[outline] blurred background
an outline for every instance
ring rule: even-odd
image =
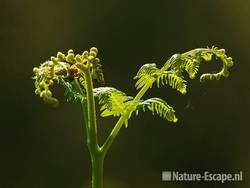
[[[63,97],[63,89],[55,89],[61,103],[57,110],[44,103],[34,93],[34,84],[31,78],[33,74],[32,69],[60,51],[65,52],[71,48],[78,54],[95,45],[99,50],[99,56],[102,62],[107,86],[111,86],[123,91],[132,96],[136,94],[133,78],[140,67],[146,63],[156,63],[160,66],[175,53],[181,53],[195,48],[215,45],[226,49],[229,56],[233,57],[235,64],[228,79],[200,84],[198,80],[189,81],[188,94],[182,96],[176,91],[169,88],[153,88],[145,97],[161,97],[174,107],[179,120],[177,124],[170,123],[147,112],[131,119],[127,129],[123,128],[107,155],[105,163],[105,188],[194,188],[207,187],[248,188],[250,184],[250,148],[249,124],[250,86],[249,75],[250,69],[250,22],[250,1],[245,0],[175,1],[171,0],[139,1],[91,0],[73,1],[45,0],[41,1],[27,0],[1,0],[0,38],[1,62],[1,81],[0,168],[0,188],[87,188],[90,183],[90,160],[86,145],[80,106],[76,104],[68,104]],[[244,182],[231,182],[222,184],[217,182],[161,182],[161,171],[174,171],[197,173],[207,171],[215,173],[232,173],[243,171]],[[115,123],[112,119],[103,120],[98,118],[101,142],[105,139]]]

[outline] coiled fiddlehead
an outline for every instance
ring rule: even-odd
[[[102,84],[104,83],[104,78],[103,73],[101,67],[100,60],[96,57],[98,52],[97,48],[92,47],[89,52],[85,50],[82,55],[77,54],[76,56],[72,50],[68,50],[67,54],[63,54],[62,52],[58,52],[56,57],[52,56],[51,59],[43,63],[38,67],[34,67],[33,71],[35,75],[32,79],[35,79],[35,89],[36,87],[35,93],[41,97],[44,101],[56,107],[59,103],[58,99],[54,97],[50,88],[55,83],[63,86],[65,90],[65,95],[68,101],[75,101],[80,102],[84,100],[85,90],[84,92],[85,82],[84,71],[88,68],[90,69],[93,79],[95,79]],[[84,87],[83,87],[82,91],[79,91],[74,83],[75,80],[79,81]]]

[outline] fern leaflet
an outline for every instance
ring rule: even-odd
[[[174,113],[175,113],[174,109],[170,106],[163,100],[159,98],[151,98],[141,102],[138,104],[135,112],[137,116],[141,108],[144,112],[147,109],[151,111],[153,114],[154,115],[155,113],[171,122],[177,122],[178,119],[176,117]]]
[[[171,71],[166,71],[164,72],[157,77],[157,86],[159,87],[161,82],[162,86],[163,85],[167,84],[173,88],[176,89],[183,94],[187,93],[186,92],[186,83],[185,85],[186,81],[181,77],[183,76],[179,76]]]
[[[75,85],[65,81],[63,78],[59,77],[57,78],[58,84],[59,84],[63,86],[65,91],[65,96],[67,97],[67,101],[76,102],[83,102],[86,98],[86,96],[82,96],[76,88]]]
[[[141,88],[145,85],[151,83],[153,80],[154,82],[155,76],[156,78],[157,73],[159,70],[156,66],[156,64],[146,64],[142,66],[139,70],[137,74],[134,78],[134,79],[138,79],[138,80],[135,85],[136,89],[140,89]],[[152,86],[153,82],[150,86],[151,88]]]
[[[113,115],[114,117],[124,115],[126,114],[126,110],[128,106],[128,104],[132,102],[133,97],[128,96],[124,93],[114,88],[110,87],[100,87],[94,89],[94,94],[95,96],[98,100],[100,105],[102,105],[100,110],[101,112],[101,116],[104,117],[110,116]]]

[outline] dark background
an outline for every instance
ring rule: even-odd
[[[82,128],[82,119],[80,106],[76,104],[67,104],[63,97],[63,91],[58,88],[57,93],[62,103],[57,110],[44,103],[34,93],[32,77],[32,68],[40,64],[59,51],[66,52],[70,47],[79,53],[93,46],[98,47],[104,70],[107,85],[115,87],[131,95],[136,95],[133,77],[142,64],[149,63],[156,63],[160,66],[175,53],[181,53],[195,48],[215,45],[226,49],[228,54],[233,57],[235,64],[228,79],[200,84],[198,80],[190,81],[188,94],[184,96],[169,88],[152,89],[145,97],[154,96],[165,98],[170,105],[175,107],[179,122],[175,125],[148,113],[132,118],[127,129],[123,128],[108,154],[105,163],[105,188],[166,188],[190,188],[207,187],[248,188],[250,184],[249,114],[250,94],[249,68],[250,16],[250,0],[186,1],[117,1],[113,0],[99,1],[95,0],[67,1],[45,0],[41,1],[29,0],[1,0],[0,26],[1,74],[1,85],[0,173],[0,188],[81,188],[88,187],[90,180],[90,163],[85,141],[85,132]],[[215,183],[183,182],[178,183],[161,182],[161,170],[174,170],[182,172],[197,173],[207,170],[216,173],[231,173],[244,171],[244,182]],[[115,121],[98,119],[102,141],[106,137]]]

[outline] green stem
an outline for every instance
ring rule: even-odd
[[[83,116],[86,128],[87,130],[87,121],[88,123],[87,117],[88,119],[87,112],[87,105],[85,100],[83,100],[82,102],[81,100],[81,105],[83,113]],[[83,98],[84,96],[84,94],[80,85],[76,77],[74,81],[76,88],[77,86],[77,88],[79,92],[82,96]]]
[[[91,160],[92,164],[92,188],[103,188],[103,171],[104,159],[104,155],[100,151],[96,153],[95,152],[95,156],[94,154]]]
[[[90,68],[89,68],[84,72],[86,83],[87,104],[87,133],[87,143],[90,154],[92,167],[92,188],[103,188],[103,168],[104,156],[100,149],[99,145],[98,144],[97,130],[96,119],[96,113],[94,96],[93,89],[93,84],[92,77],[90,72]]]
[[[89,148],[91,155],[93,155],[93,153],[97,152],[99,148],[98,144],[97,133],[96,116],[95,103],[93,91],[93,84],[91,74],[89,68],[85,73],[86,85],[87,103],[88,118],[87,126],[89,131],[88,132],[89,139],[87,140],[87,144]]]

